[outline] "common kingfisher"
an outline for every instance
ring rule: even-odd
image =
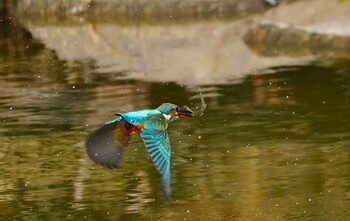
[[[91,134],[87,140],[85,147],[89,157],[95,162],[110,168],[118,168],[121,160],[124,146],[128,145],[132,133],[139,133],[156,168],[161,173],[161,182],[162,190],[167,199],[170,199],[171,193],[170,163],[171,153],[171,149],[168,134],[167,132],[168,124],[179,118],[187,118],[203,114],[206,107],[202,94],[200,93],[202,104],[199,110],[195,112],[186,106],[180,107],[171,103],[164,103],[155,109],[148,109],[114,114],[117,116],[114,120],[107,122],[100,128]]]

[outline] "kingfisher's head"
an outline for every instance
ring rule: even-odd
[[[170,115],[172,117],[174,116],[179,117],[192,117],[194,116],[194,112],[191,109],[184,105],[183,107],[178,107],[177,105],[170,103],[164,103],[158,107],[157,110],[158,110],[162,113],[166,115]]]

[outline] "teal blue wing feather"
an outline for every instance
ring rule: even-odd
[[[141,136],[150,155],[155,166],[162,176],[161,180],[162,182],[162,189],[166,197],[169,199],[171,195],[171,181],[170,168],[171,150],[168,135],[166,130],[167,126],[167,122],[162,115],[158,115],[150,117],[146,122],[145,127],[141,131]]]
[[[114,119],[105,123],[105,125],[107,125],[122,121],[123,117],[122,119],[122,116],[116,116],[118,117]]]
[[[149,116],[153,115],[157,113],[155,110],[138,110],[140,111],[135,111],[123,113],[115,114],[119,116],[120,116],[129,123],[133,125],[134,125],[137,123],[141,124],[145,122],[149,117]]]

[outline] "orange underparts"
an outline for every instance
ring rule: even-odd
[[[142,128],[144,127],[144,124],[139,124],[137,123],[134,125],[126,122],[125,124],[125,128],[131,133],[140,133]]]

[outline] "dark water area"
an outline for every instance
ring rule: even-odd
[[[207,110],[203,116],[186,120],[178,120],[170,125],[169,133],[172,150],[172,180],[173,198],[171,202],[166,201],[160,190],[159,175],[148,156],[140,137],[135,135],[126,149],[121,168],[113,170],[94,164],[85,153],[84,144],[87,136],[105,122],[113,119],[113,113],[142,109],[154,108],[166,101],[195,108],[201,104],[194,88],[173,82],[142,81],[129,78],[127,72],[108,72],[90,60],[73,61],[59,59],[55,53],[34,40],[16,45],[15,49],[0,51],[0,144],[0,219],[27,220],[334,220],[345,220],[349,217],[350,195],[350,126],[348,117],[350,106],[350,64],[345,61],[326,62],[317,60],[304,65],[270,67],[238,79],[227,80],[225,84],[212,84],[200,85],[207,103]],[[1,44],[6,49],[12,44],[3,40]]]

